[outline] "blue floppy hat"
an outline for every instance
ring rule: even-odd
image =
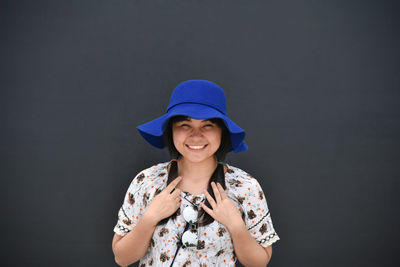
[[[233,151],[237,153],[247,150],[248,148],[244,141],[245,131],[232,121],[226,114],[226,100],[224,90],[213,82],[205,80],[189,80],[181,83],[175,88],[171,95],[169,104],[166,111],[166,114],[151,121],[136,127],[143,138],[152,145],[160,149],[165,147],[163,134],[171,117],[179,115],[185,115],[195,119],[203,119],[218,118],[222,119],[229,132],[232,146],[229,151]]]

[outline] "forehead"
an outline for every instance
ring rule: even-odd
[[[199,121],[204,122],[211,122],[211,120],[209,119],[204,119],[200,120],[189,117],[185,117],[187,118],[183,118],[183,121],[190,121],[197,122],[195,121],[201,122]]]
[[[188,116],[180,115],[174,117],[173,116],[172,121],[176,123],[184,121],[187,122],[212,122],[212,120],[210,119],[205,119],[199,120],[192,118]]]

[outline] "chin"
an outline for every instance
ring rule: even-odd
[[[187,156],[183,155],[183,158],[185,158],[185,160],[195,163],[199,163],[209,159],[209,157],[195,157]]]
[[[190,161],[188,162],[199,163],[208,160],[211,158],[214,158],[214,154],[206,155],[195,155],[183,153],[181,153],[182,157],[186,159],[184,160]]]

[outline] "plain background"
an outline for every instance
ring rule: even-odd
[[[170,160],[167,151],[151,147],[140,136],[134,127],[164,114],[173,88],[183,80],[206,79],[218,83],[226,92],[229,116],[247,132],[248,151],[228,156],[227,162],[247,171],[259,180],[266,195],[275,228],[282,240],[275,243],[271,266],[386,266],[399,266],[399,201],[400,118],[399,97],[399,4],[395,1],[284,1],[192,0],[170,1],[121,0],[117,1],[0,1],[1,171],[1,266],[115,266],[111,244],[117,213],[130,182],[138,172],[156,163]]]

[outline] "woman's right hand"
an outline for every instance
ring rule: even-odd
[[[175,187],[179,184],[183,177],[179,176],[169,184],[165,189],[155,196],[149,205],[144,214],[153,220],[157,223],[163,219],[168,217],[174,213],[180,206],[181,202],[181,190]],[[175,188],[173,192],[172,191]]]

